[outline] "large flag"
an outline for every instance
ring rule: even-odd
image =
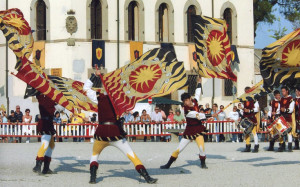
[[[49,76],[43,72],[40,67],[30,61],[24,57],[21,60],[22,66],[18,69],[18,73],[15,76],[22,80],[29,85],[54,101],[64,107],[71,112],[74,113],[76,107],[86,111],[91,111],[98,112],[97,105],[95,104],[88,98],[83,90],[84,83],[61,77],[53,76]]]
[[[130,62],[132,62],[136,60],[138,58],[143,54],[143,42],[133,41],[128,42],[130,43]]]
[[[192,22],[194,34],[194,39],[198,58],[197,61],[198,68],[198,72],[202,77],[209,78],[213,78],[230,79],[236,82],[237,78],[235,74],[231,71],[231,61],[234,55],[235,54],[231,51],[231,47],[228,35],[227,34],[227,28],[226,21],[222,19],[212,18],[204,16],[194,15],[196,16],[192,16]]]
[[[178,62],[174,53],[170,51],[158,48],[156,48],[145,53],[137,60],[121,68],[107,74],[102,77],[104,87],[110,97],[116,111],[117,115],[120,115],[127,110],[132,110],[138,101],[151,97],[157,97],[169,94],[181,88],[186,86],[187,82],[186,72],[185,71],[183,62]]]
[[[236,103],[246,101],[256,100],[257,99],[261,96],[263,96],[267,94],[267,93],[263,87],[263,80],[261,80],[261,81],[249,89],[248,92],[245,93],[240,96],[231,103]]]
[[[283,84],[290,84],[290,85],[294,84],[296,80],[300,78],[300,27],[294,31],[275,42],[264,48],[262,52],[262,57],[260,63],[260,70],[262,75],[264,79],[264,85],[265,89],[270,90]]]
[[[45,67],[45,41],[38,41],[34,43],[33,52],[33,61],[36,65],[41,67],[43,70]]]
[[[13,8],[15,9],[4,10],[6,11],[0,11],[0,28],[2,31],[8,42],[9,47],[15,54],[18,58],[24,57],[29,58],[32,52],[33,46],[34,41],[32,36],[31,29],[28,23],[24,18],[23,14],[19,9]]]
[[[92,67],[95,67],[96,64],[98,67],[105,67],[105,41],[101,40],[92,40]]]

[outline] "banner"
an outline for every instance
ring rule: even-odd
[[[261,74],[264,79],[264,86],[266,90],[271,91],[275,87],[277,87],[283,84],[287,84],[292,87],[296,84],[296,81],[300,79],[300,27],[294,31],[275,42],[264,48],[262,52],[262,57],[260,61],[260,68]]]
[[[92,67],[95,67],[95,65],[98,65],[98,67],[105,67],[105,41],[101,40],[92,40]]]
[[[130,46],[130,62],[132,62],[139,58],[143,53],[143,42],[131,41],[129,42]]]
[[[224,19],[211,18],[204,16],[194,15],[196,16],[192,16],[192,22],[194,34],[194,38],[196,50],[198,58],[197,57],[198,72],[201,76],[207,78],[211,78],[230,79],[236,82],[237,78],[235,74],[231,71],[231,61],[234,54],[231,50],[230,46],[231,47],[228,35],[227,34],[227,25]]]
[[[198,69],[197,62],[197,56],[195,46],[194,44],[190,44],[188,45],[189,51],[189,60],[190,68],[191,70],[195,69],[196,70]]]
[[[158,97],[167,95],[187,85],[187,78],[183,62],[178,62],[174,53],[165,49],[157,48],[145,53],[137,60],[112,72],[106,74],[101,78],[105,89],[109,96],[116,111],[117,115],[121,116],[126,110],[132,110],[137,102],[152,97]]]
[[[36,65],[41,67],[43,70],[45,67],[45,41],[38,41],[34,43],[33,52],[33,61]]]

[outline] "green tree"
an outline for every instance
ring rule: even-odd
[[[298,0],[253,0],[254,14],[254,27],[255,33],[259,22],[264,22],[272,24],[276,19],[275,15],[272,12],[272,7],[278,4],[280,13],[284,14],[285,18],[293,23],[294,27],[295,28],[299,27],[300,14],[299,9],[300,11],[300,1]]]
[[[281,27],[280,21],[280,17],[279,16],[276,20],[278,21],[278,29],[274,30],[276,29],[270,29],[267,31],[272,32],[272,36],[271,34],[270,37],[275,39],[278,40],[284,36],[286,35],[287,28],[285,27]]]

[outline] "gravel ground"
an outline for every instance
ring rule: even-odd
[[[151,186],[252,186],[298,186],[300,183],[300,151],[278,153],[265,151],[268,145],[267,143],[260,143],[260,153],[241,153],[240,150],[245,147],[243,143],[207,143],[206,146],[208,170],[203,170],[199,167],[198,150],[195,143],[189,144],[169,170],[160,170],[159,166],[166,163],[171,153],[176,147],[178,143],[151,142],[147,143],[141,142],[130,143],[130,144],[145,166],[152,177],[159,179],[157,184]],[[35,160],[36,153],[40,145],[39,143],[21,144],[0,144],[0,186],[94,186],[88,184],[89,178],[89,159],[92,148],[92,143],[57,143],[53,155],[51,168],[58,173],[54,175],[39,175],[31,171],[35,164]],[[100,156],[100,163],[97,175],[97,185],[104,186],[149,186],[144,180],[140,178],[133,166],[129,161],[120,151],[113,147],[109,147],[104,150]]]

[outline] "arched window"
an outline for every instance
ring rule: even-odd
[[[91,5],[91,39],[102,39],[102,8],[100,0],[92,0]]]
[[[159,7],[159,41],[164,42],[169,42],[169,22],[168,11],[168,7],[166,3],[162,3]]]
[[[135,1],[131,1],[128,7],[128,40],[138,41],[139,39],[139,10],[138,3]]]
[[[231,45],[232,43],[232,10],[230,8],[226,8],[224,12],[223,17],[225,20],[228,26],[227,33],[229,37]]]
[[[196,7],[193,5],[189,6],[189,7],[187,11],[187,28],[188,34],[187,32],[188,38],[188,42],[194,42],[194,34],[193,30],[192,19],[191,20],[192,15],[196,15]]]
[[[37,1],[36,10],[36,34],[37,40],[46,40],[46,9],[46,5],[44,1],[43,0],[39,0]]]

